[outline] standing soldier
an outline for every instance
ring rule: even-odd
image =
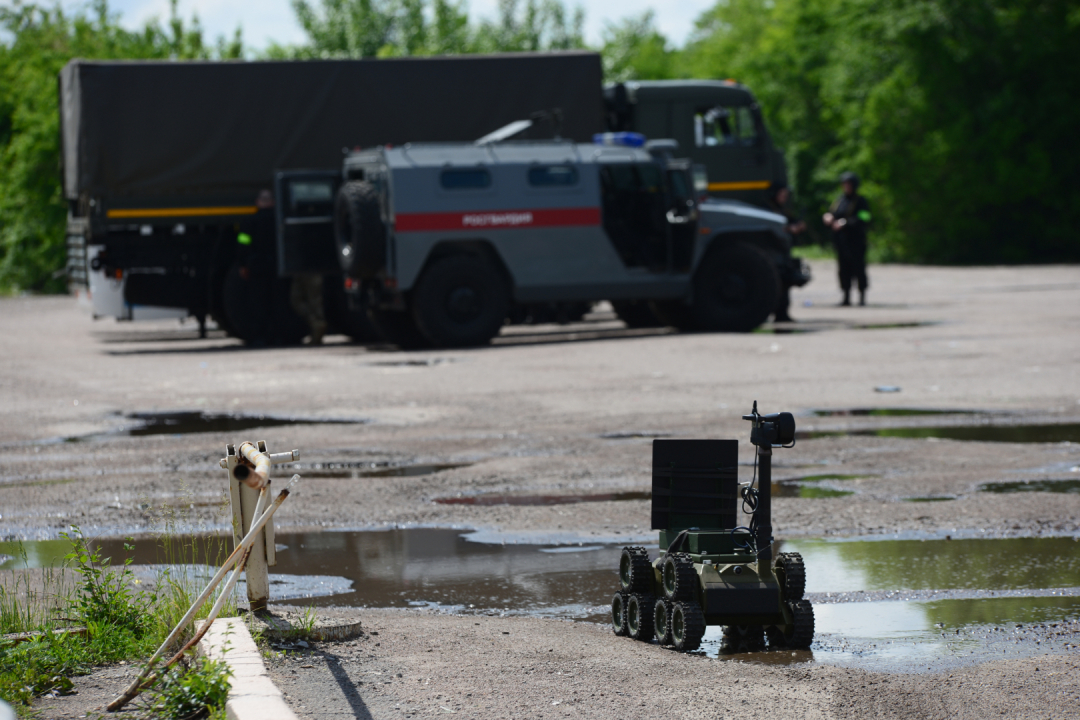
[[[871,218],[868,201],[863,196],[858,194],[859,178],[854,172],[845,172],[840,176],[843,192],[823,217],[824,223],[833,230],[833,235],[838,257],[840,286],[843,292],[842,306],[850,306],[850,291],[853,279],[857,282],[860,295],[860,306],[865,306],[865,295],[868,284],[866,271],[867,232]]]

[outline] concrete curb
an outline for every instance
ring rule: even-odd
[[[226,717],[230,720],[297,720],[296,716],[287,705],[281,692],[270,679],[260,653],[242,618],[216,619],[199,644],[199,652],[207,657],[225,661],[233,672],[230,691],[226,706]]]

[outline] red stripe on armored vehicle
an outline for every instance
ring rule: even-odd
[[[459,213],[420,213],[398,214],[396,218],[396,232],[412,232],[487,229],[504,229],[546,227],[599,226],[601,222],[600,207],[469,212]]]

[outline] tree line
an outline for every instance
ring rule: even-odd
[[[1080,260],[1080,6],[1073,0],[720,0],[696,20],[694,32],[680,48],[659,32],[651,12],[607,23],[600,46],[606,79],[734,78],[754,90],[775,139],[787,158],[791,186],[807,218],[814,222],[836,193],[839,172],[853,169],[864,178],[863,191],[874,203],[873,253],[881,260],[933,263],[1006,263]],[[173,0],[170,18],[127,31],[105,0],[95,0],[87,10],[66,14],[60,8],[21,2],[0,9],[0,291],[62,291],[66,205],[60,189],[56,76],[68,59],[290,59],[411,56],[586,48],[583,10],[560,0],[501,0],[494,19],[472,19],[463,0],[292,0],[293,10],[308,39],[299,45],[273,44],[258,54],[244,45],[240,27],[232,37],[207,38],[197,18],[183,20]]]

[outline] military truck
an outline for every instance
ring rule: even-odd
[[[406,346],[460,346],[484,344],[494,337],[517,306],[613,301],[618,312],[646,306],[680,328],[713,331],[749,331],[761,324],[774,309],[781,289],[777,268],[790,261],[790,242],[782,217],[736,201],[700,200],[690,160],[677,157],[678,144],[671,140],[646,141],[641,135],[599,135],[593,145],[561,141],[511,141],[470,144],[413,144],[353,152],[346,158],[334,206],[334,235],[347,287],[382,332],[393,341]],[[278,193],[285,198],[319,180],[313,173],[279,173]],[[325,175],[324,198],[337,177]]]
[[[639,129],[654,137],[677,137],[684,154],[707,169],[706,191],[764,206],[761,196],[744,193],[733,180],[744,175],[757,185],[784,174],[749,90],[733,84],[690,81],[627,84],[604,89],[599,54],[581,52],[435,58],[284,62],[121,62],[74,60],[59,75],[64,198],[68,201],[68,276],[72,290],[90,303],[96,316],[136,319],[169,313],[215,319],[227,332],[250,342],[293,343],[307,332],[289,305],[289,285],[297,275],[323,275],[324,303],[331,326],[362,341],[377,336],[363,311],[349,310],[333,238],[319,228],[334,200],[321,182],[293,185],[289,195],[276,194],[276,208],[258,207],[257,198],[272,187],[278,171],[311,170],[316,178],[338,171],[342,149],[424,141],[469,141],[519,118],[534,118],[526,138],[562,138],[581,143],[608,129]],[[583,305],[551,307],[533,301],[530,313],[510,315],[511,322],[580,316]],[[649,308],[629,302],[619,312],[649,325],[661,321]],[[747,135],[749,125],[720,121],[725,112],[741,118],[749,111],[758,133]],[[778,266],[787,285],[806,281],[789,263]],[[741,128],[729,143],[723,127]],[[700,125],[701,142],[686,134]],[[655,120],[670,115],[670,128]]]

